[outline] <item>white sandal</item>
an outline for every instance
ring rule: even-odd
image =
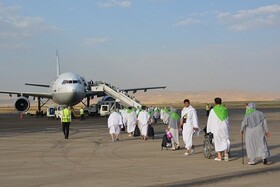
[[[218,161],[222,161],[222,159],[216,158],[213,160]]]

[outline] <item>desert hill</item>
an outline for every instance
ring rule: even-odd
[[[220,97],[225,101],[229,102],[236,101],[240,102],[251,101],[280,101],[280,93],[258,92],[252,92],[238,91],[228,90],[226,91],[212,91],[190,92],[180,92],[158,91],[149,91],[145,93],[141,92],[135,94],[136,98],[139,100],[143,103],[148,104],[155,104],[182,103],[184,99],[188,98],[189,99],[193,102],[198,103],[211,103],[215,97]]]

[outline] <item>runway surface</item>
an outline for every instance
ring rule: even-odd
[[[154,125],[156,136],[155,140],[142,141],[138,138],[129,137],[123,132],[120,142],[112,142],[107,128],[107,119],[99,117],[95,118],[89,118],[85,121],[73,120],[70,129],[70,136],[68,140],[64,140],[59,121],[45,118],[38,118],[31,116],[25,116],[19,120],[19,114],[0,114],[0,186],[127,186],[253,186],[278,186],[280,170],[280,109],[262,109],[267,118],[271,136],[268,140],[271,153],[268,166],[258,162],[256,166],[241,165],[241,139],[239,133],[240,124],[243,117],[244,110],[234,109],[230,111],[231,157],[229,162],[218,162],[211,159],[206,159],[202,154],[203,133],[198,137],[193,138],[196,146],[196,154],[187,157],[183,156],[184,150],[173,151],[167,150],[161,151],[161,139],[166,127],[161,123]],[[206,123],[205,110],[198,110],[199,120],[202,129]],[[181,147],[183,147],[183,142],[180,136]]]

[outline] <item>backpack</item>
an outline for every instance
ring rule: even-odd
[[[139,129],[138,125],[136,125],[134,131],[133,136],[136,137],[141,135],[140,129]]]
[[[148,125],[148,132],[147,133],[148,137],[152,137],[153,140],[154,138],[154,128],[150,125]]]
[[[168,139],[167,134],[164,134],[162,138],[162,142],[161,147],[162,147],[161,149],[162,151],[164,146],[166,149],[167,149],[171,147],[172,147],[171,139]]]

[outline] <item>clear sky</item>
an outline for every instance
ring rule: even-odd
[[[222,0],[98,0],[0,0],[0,90],[29,90],[34,88],[24,86],[25,82],[48,84],[56,78],[56,61],[55,50],[59,49],[62,72],[72,71],[82,75],[88,80],[102,80],[122,88],[128,88],[166,85],[170,91],[195,91],[236,90],[270,92],[280,92],[279,74],[280,70],[280,0],[236,0],[232,1]]]

